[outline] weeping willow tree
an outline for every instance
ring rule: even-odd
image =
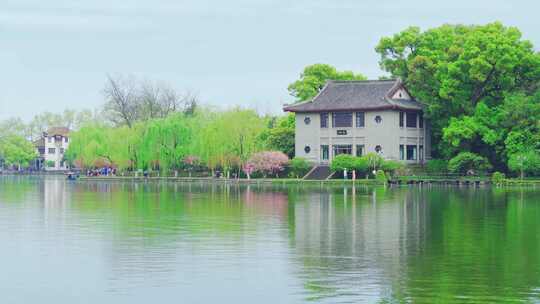
[[[233,167],[238,167],[254,153],[263,149],[264,145],[259,139],[259,135],[263,132],[268,124],[267,119],[258,115],[255,111],[236,108],[221,112],[206,111],[198,116],[198,128],[196,132],[195,141],[193,149],[194,154],[199,155],[204,163],[213,171],[217,168],[221,168],[227,171]]]
[[[65,154],[65,155],[69,162],[73,163],[77,166],[86,168],[93,167],[97,161],[104,158],[110,160],[107,149],[107,128],[102,125],[86,125],[76,132],[71,133],[70,144]]]
[[[193,133],[193,118],[180,113],[176,113],[163,119],[159,119],[148,122],[142,136],[141,142],[138,149],[139,156],[137,164],[139,168],[149,169],[158,169],[164,172],[168,172],[179,168],[184,157],[190,152]]]
[[[137,167],[139,156],[139,150],[142,143],[142,135],[145,129],[144,124],[140,123],[134,125],[130,128],[126,126],[108,129],[107,143],[109,159],[121,170],[138,168]]]
[[[129,127],[125,126],[114,128],[98,124],[88,125],[73,133],[69,149],[66,153],[68,159],[78,166],[88,168],[94,167],[105,162],[115,166],[122,170],[127,169],[159,170],[165,173],[180,169],[186,156],[196,156],[212,171],[218,168],[228,171],[234,168],[239,169],[253,153],[261,151],[265,146],[260,136],[266,129],[269,124],[269,119],[258,115],[255,111],[238,108],[231,109],[224,111],[217,111],[206,108],[201,108],[190,116],[183,113],[174,113],[164,118],[138,122]]]
[[[137,154],[141,140],[141,134],[143,129],[143,125],[137,125],[131,128],[126,127],[112,128],[101,125],[94,124],[82,127],[80,130],[72,133],[69,147],[66,153],[66,158],[71,162],[77,166],[85,168],[90,168],[102,165],[113,165],[122,170],[127,169],[133,169],[137,161]]]

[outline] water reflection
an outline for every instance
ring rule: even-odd
[[[29,281],[22,270],[20,281],[27,280],[26,287],[15,287],[11,281],[5,281],[0,291],[16,299],[15,292],[70,285],[70,278],[82,272],[96,283],[92,290],[78,289],[87,295],[88,303],[113,299],[117,302],[141,303],[155,298],[166,300],[181,294],[186,302],[204,302],[234,299],[238,302],[265,302],[394,303],[477,303],[538,301],[540,282],[540,191],[533,189],[403,188],[329,187],[209,185],[202,183],[137,183],[67,182],[61,179],[0,178],[0,219],[7,227],[0,234],[0,241],[7,245],[0,257],[5,261],[22,252],[31,264],[39,264],[44,272],[33,272]],[[46,270],[62,273],[52,282],[46,281]],[[25,269],[25,265],[14,263],[8,267]]]

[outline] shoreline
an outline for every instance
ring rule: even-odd
[[[517,186],[540,187],[540,179],[505,179],[501,185],[496,185],[489,179],[467,178],[466,177],[453,179],[419,178],[412,176],[406,176],[384,183],[375,179],[367,179],[345,180],[341,179],[319,180],[309,180],[289,178],[274,178],[236,179],[201,177],[162,177],[108,176],[80,176],[77,181],[85,182],[90,181],[113,182],[169,182],[192,183],[223,184],[269,185],[353,185],[380,186],[384,185],[393,186],[406,186],[410,185],[429,186],[435,185],[440,186],[473,187],[494,187]],[[0,174],[0,177],[16,177],[23,176],[46,177],[48,176],[65,177],[65,174]]]

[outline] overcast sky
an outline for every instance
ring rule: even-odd
[[[349,69],[375,79],[382,74],[374,48],[381,36],[393,34],[413,24],[425,29],[447,23],[485,23],[498,20],[521,29],[525,37],[540,47],[540,3],[536,0],[460,0],[444,1],[422,0],[278,0],[151,0],[0,0],[0,119],[17,116],[27,119],[39,112],[100,107],[105,102],[101,93],[107,74],[130,74],[151,80],[166,81],[179,90],[189,89],[197,92],[204,103],[220,105],[242,105],[256,108],[262,112],[279,112],[282,104],[291,101],[286,89],[288,84],[296,79],[304,66],[315,63],[329,63],[340,69]]]

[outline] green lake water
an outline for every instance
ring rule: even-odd
[[[0,303],[318,303],[540,303],[540,189],[526,188],[502,189],[493,188],[421,187],[380,188],[353,187],[251,186],[166,183],[70,182],[60,178],[0,177]]]

